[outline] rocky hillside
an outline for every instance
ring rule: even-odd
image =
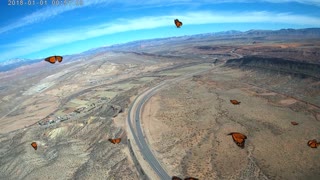
[[[290,61],[285,59],[275,58],[251,57],[245,57],[238,59],[233,59],[226,62],[225,66],[232,68],[240,68],[247,74],[240,78],[242,82],[275,92],[279,94],[284,94],[292,98],[297,99],[308,104],[312,104],[317,107],[320,107],[320,65],[303,62]]]
[[[98,111],[94,111],[79,119],[62,122],[58,124],[51,124],[44,126],[34,126],[22,129],[5,134],[0,134],[0,179],[37,179],[41,176],[41,179],[123,179],[129,180],[138,179],[135,168],[130,162],[129,156],[126,152],[126,135],[123,129],[114,125],[112,118],[115,114],[112,107],[127,107],[131,93],[137,93],[131,90],[127,95],[118,96],[108,103],[101,106]],[[108,138],[122,137],[123,141],[119,145],[111,144],[108,140]],[[39,145],[36,151],[30,145],[33,140]]]
[[[305,62],[299,62],[278,58],[268,58],[252,56],[247,56],[249,57],[245,57],[238,59],[232,59],[227,61],[226,64],[228,66],[235,66],[243,68],[250,68],[261,69],[269,71],[273,71],[275,72],[288,74],[303,78],[311,77],[315,78],[320,79],[320,65],[316,64],[313,64]]]

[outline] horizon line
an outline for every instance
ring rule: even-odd
[[[77,53],[71,54],[65,54],[63,55],[59,54],[62,56],[68,56],[81,55],[79,54],[85,53],[92,50],[96,50],[102,48],[106,48],[114,46],[121,46],[132,43],[142,42],[154,40],[161,40],[173,38],[177,38],[194,36],[201,35],[206,35],[213,34],[211,35],[222,33],[233,31],[241,33],[245,33],[253,31],[271,31],[290,30],[300,30],[315,29],[319,29],[320,31],[320,27],[309,27],[307,28],[284,28],[272,30],[264,29],[252,29],[244,31],[232,29],[223,31],[215,32],[204,33],[200,33],[188,35],[175,36],[165,37],[156,38],[146,39],[137,40],[120,43],[117,43],[105,46],[101,46],[96,48],[90,48],[86,50]],[[19,59],[26,59],[26,61],[33,60],[44,59],[42,58],[12,58],[1,61],[0,60],[0,65],[3,63]]]

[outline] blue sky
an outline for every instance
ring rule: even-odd
[[[14,58],[43,58],[53,55],[65,55],[77,53],[94,48],[138,40],[195,34],[231,30],[239,30],[244,31],[252,29],[265,29],[272,30],[284,28],[299,28],[320,27],[320,0],[199,0],[195,1],[185,0],[83,0],[83,5],[64,5],[62,0],[59,5],[52,5],[52,0],[48,0],[46,5],[39,5],[40,0],[34,0],[36,5],[8,5],[8,1],[2,0],[0,4],[0,62]],[[183,22],[182,28],[176,28],[172,22],[176,17]],[[69,0],[73,2],[80,0]],[[23,0],[26,4],[28,0]]]

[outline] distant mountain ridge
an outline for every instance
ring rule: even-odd
[[[134,41],[122,44],[117,44],[109,46],[92,49],[83,52],[78,54],[70,55],[65,55],[63,59],[70,61],[78,60],[80,58],[84,58],[94,54],[103,52],[108,51],[125,50],[127,48],[135,47],[139,46],[144,43],[151,45],[154,45],[166,43],[173,41],[186,40],[190,39],[203,38],[211,36],[215,36],[220,37],[227,36],[272,36],[293,37],[316,38],[320,38],[320,28],[308,28],[304,29],[291,29],[269,30],[250,30],[245,32],[233,30],[220,32],[191,35],[175,37],[159,38],[155,39],[143,40]],[[21,58],[21,59],[16,58],[11,60],[5,61],[0,63],[0,72],[8,71],[26,65],[28,65],[42,61],[42,59],[36,59],[32,60],[26,59]]]
[[[11,59],[7,61],[1,62],[0,61],[0,66],[11,65],[9,64],[20,63],[26,61],[30,60],[29,59],[19,58],[13,58],[15,59]]]
[[[232,30],[212,33],[207,33],[191,35],[181,36],[175,37],[159,38],[146,40],[142,40],[134,41],[122,44],[118,44],[105,47],[97,48],[88,50],[82,53],[86,53],[91,54],[93,53],[97,53],[109,50],[119,50],[128,47],[138,46],[144,43],[152,44],[165,43],[170,41],[185,40],[192,38],[202,38],[210,36],[218,36],[216,37],[225,36],[246,36],[244,35],[253,36],[300,36],[314,38],[320,38],[320,28],[307,28],[305,29],[291,29],[269,30],[251,30],[243,32],[241,31]]]
[[[0,72],[3,72],[18,68],[19,67],[26,65],[32,64],[41,61],[37,59],[35,59],[33,60],[20,58],[16,58],[14,59],[13,59],[6,61],[0,63]]]
[[[293,36],[291,35],[301,36],[299,35],[308,36],[313,36],[320,37],[320,28],[307,28],[305,29],[282,29],[273,31],[271,30],[251,30],[244,32],[244,34],[251,35],[282,35],[286,36],[290,35]]]

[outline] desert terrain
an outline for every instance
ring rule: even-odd
[[[305,179],[315,179],[320,178],[318,160],[319,152],[307,146],[308,140],[316,138],[320,135],[319,129],[320,123],[319,119],[320,109],[314,106],[270,90],[253,86],[241,81],[245,78],[252,76],[255,72],[244,72],[240,70],[223,67],[217,67],[207,73],[195,77],[191,80],[186,80],[163,90],[149,100],[144,110],[143,124],[149,143],[156,154],[171,174],[175,174],[181,177],[192,176],[201,179]],[[227,134],[231,132],[240,132],[249,136],[244,149],[239,148]],[[241,101],[240,105],[234,105],[229,102],[230,98]],[[291,121],[299,122],[297,126],[292,126]]]
[[[276,31],[270,34],[253,33],[230,35],[207,35],[144,41],[125,44],[116,48],[98,50],[68,59],[59,64],[50,64],[43,61],[0,73],[0,179],[160,179],[144,159],[132,138],[127,122],[128,111],[136,96],[163,82],[197,72],[201,73],[167,84],[161,88],[144,105],[141,115],[141,125],[147,142],[155,157],[170,176],[193,177],[206,180],[213,179],[320,179],[319,148],[309,148],[306,141],[313,139],[320,141],[320,58],[320,36],[310,35],[304,33],[300,36],[281,36]],[[241,132],[247,136],[244,149],[239,148],[227,134],[231,132]],[[107,139],[122,137],[121,144],[111,144]],[[241,105],[234,105],[229,102],[232,98],[241,101]],[[37,142],[38,147],[36,151],[30,146],[31,142]],[[291,121],[299,122],[297,126],[292,126]]]

